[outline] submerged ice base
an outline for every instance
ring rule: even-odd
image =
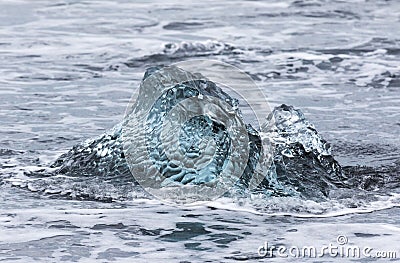
[[[252,192],[262,193],[275,196],[297,195],[302,197],[316,199],[328,197],[330,189],[346,186],[345,178],[340,166],[331,154],[329,144],[320,136],[315,128],[304,116],[301,111],[296,109],[292,106],[283,105],[276,107],[266,119],[259,132],[250,125],[246,125],[249,142],[248,146],[249,152],[244,172],[235,185],[237,189],[246,190],[254,173],[263,178],[261,182]],[[182,142],[180,150],[190,155],[196,156],[200,152],[198,148],[203,136],[210,138],[215,141],[216,150],[211,162],[204,169],[198,170],[177,167],[165,155],[161,146],[159,129],[165,120],[166,115],[174,105],[185,99],[204,95],[211,96],[228,103],[241,116],[238,102],[211,81],[193,81],[174,86],[163,86],[164,93],[151,108],[146,120],[146,128],[143,132],[149,143],[147,149],[137,149],[150,152],[154,166],[162,176],[158,180],[163,180],[162,184],[166,187],[171,184],[207,184],[217,179],[229,155],[229,148],[231,143],[224,127],[212,120],[211,116],[206,113],[203,117],[193,118],[183,126],[179,140]],[[57,159],[51,166],[56,174],[63,174],[71,176],[100,176],[107,180],[134,180],[124,154],[122,134],[123,126],[133,116],[142,110],[148,91],[141,88],[139,92],[138,102],[124,121],[105,133],[96,138],[88,140],[75,146],[68,152]],[[273,147],[273,162],[261,167],[256,164],[263,158],[261,140],[267,140]],[[167,74],[189,73],[177,68],[172,68],[172,73],[158,68],[151,68],[146,71],[143,81],[156,72],[166,78],[171,77]],[[159,176],[154,173],[149,173],[145,176]]]

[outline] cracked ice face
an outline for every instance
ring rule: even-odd
[[[238,101],[232,98],[213,82],[199,74],[194,74],[175,66],[158,69],[152,69],[148,70],[142,83],[137,97],[128,109],[123,128],[123,142],[126,158],[131,171],[136,180],[150,193],[164,200],[172,200],[181,203],[212,200],[221,196],[233,186],[245,172],[249,162],[250,145],[249,140],[249,126],[245,124],[238,106]],[[217,72],[232,80],[243,81],[243,73],[232,67],[217,65],[212,60],[212,64],[204,65],[213,75]],[[245,90],[259,90],[256,88],[248,89],[251,84],[247,83],[241,86]],[[238,72],[236,77],[232,73],[233,69]],[[221,68],[230,74],[222,74]],[[199,61],[193,61],[194,65],[199,65]],[[234,92],[241,94],[240,89]]]

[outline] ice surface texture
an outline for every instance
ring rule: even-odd
[[[246,124],[249,154],[243,174],[234,186],[244,191],[249,185],[251,179],[254,174],[261,175],[264,180],[252,192],[263,193],[267,195],[297,195],[307,198],[323,198],[329,195],[329,189],[346,186],[345,179],[340,166],[331,155],[329,144],[319,135],[315,128],[304,116],[302,112],[291,106],[283,105],[276,107],[266,119],[259,132],[250,125]],[[147,149],[137,149],[150,156],[154,167],[160,173],[148,173],[148,177],[162,175],[158,180],[163,180],[162,185],[177,184],[209,184],[218,178],[229,156],[229,152],[232,142],[224,126],[217,122],[208,113],[192,118],[183,125],[179,136],[180,148],[186,155],[194,158],[200,154],[200,144],[204,138],[214,141],[215,154],[211,156],[212,160],[200,170],[184,168],[177,166],[165,155],[160,140],[161,128],[166,115],[174,105],[187,98],[203,96],[211,96],[225,102],[235,110],[237,116],[242,118],[237,100],[226,93],[213,82],[206,80],[196,80],[169,87],[163,86],[164,92],[151,107],[146,119],[141,121],[146,121],[144,132],[148,142]],[[131,117],[135,117],[145,106],[149,91],[141,87],[136,104],[122,123],[96,138],[87,140],[75,146],[68,152],[57,159],[51,166],[55,169],[55,173],[73,176],[103,176],[106,180],[114,178],[118,180],[134,180],[129,170],[124,154],[122,132],[123,126]],[[150,68],[146,71],[143,81],[155,72],[164,78],[169,78],[168,74],[191,74],[178,68],[172,68],[172,73],[158,68]],[[267,141],[273,146],[273,162],[263,166],[262,140]]]

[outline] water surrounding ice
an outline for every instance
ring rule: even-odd
[[[395,1],[267,1],[224,1],[201,3],[180,3],[117,1],[21,1],[2,1],[0,16],[0,56],[3,62],[0,68],[0,124],[0,185],[1,189],[0,222],[0,260],[20,262],[123,261],[203,262],[207,261],[234,262],[243,260],[266,262],[257,255],[257,248],[267,242],[277,245],[320,246],[335,242],[338,234],[345,234],[352,245],[369,246],[377,250],[396,250],[400,256],[399,188],[400,156],[400,92],[399,39],[396,34],[400,25],[400,5]],[[260,195],[222,199],[212,203],[186,207],[172,207],[150,199],[125,177],[117,174],[109,178],[85,176],[86,169],[75,170],[78,176],[61,175],[38,180],[34,175],[53,172],[47,166],[77,143],[96,136],[111,137],[115,131],[105,132],[121,121],[132,91],[138,88],[146,67],[156,64],[165,64],[193,58],[213,58],[233,64],[246,71],[266,93],[271,106],[292,105],[301,110],[323,138],[332,145],[331,153],[359,188],[334,190],[326,201],[305,200],[294,197],[272,197],[267,199]],[[107,156],[105,150],[118,145],[103,145],[96,151]],[[325,256],[323,262],[338,262],[344,259]],[[274,258],[276,262],[297,261],[293,258]],[[296,152],[282,152],[283,159]],[[26,190],[11,185],[25,185]],[[289,138],[305,139],[293,134]]]

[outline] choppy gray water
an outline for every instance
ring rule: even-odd
[[[349,244],[372,247],[376,251],[396,251],[399,259],[400,227],[400,197],[397,189],[400,166],[400,39],[397,35],[400,25],[400,4],[395,1],[294,1],[228,1],[193,3],[182,3],[110,1],[3,1],[0,5],[0,85],[0,175],[0,260],[19,262],[99,261],[140,262],[151,260],[166,262],[234,262],[239,260],[268,261],[258,256],[257,249],[266,242],[275,245],[320,247],[335,242],[338,235],[347,235]],[[209,204],[190,207],[172,207],[144,198],[125,183],[104,182],[101,178],[61,178],[42,188],[29,187],[29,177],[24,173],[46,165],[80,141],[100,134],[120,122],[133,90],[137,88],[147,66],[197,58],[212,58],[232,64],[246,71],[266,93],[272,107],[285,103],[300,108],[332,146],[335,157],[349,171],[365,177],[380,178],[391,186],[386,193],[355,191],[341,193],[343,201],[312,202],[291,198],[273,198],[223,199]],[[52,195],[52,186],[62,187],[69,194],[64,196]],[[322,262],[339,262],[344,258],[324,256]],[[276,257],[277,262],[295,261],[300,259]],[[27,190],[12,186],[27,182]],[[389,259],[376,259],[385,263]]]

